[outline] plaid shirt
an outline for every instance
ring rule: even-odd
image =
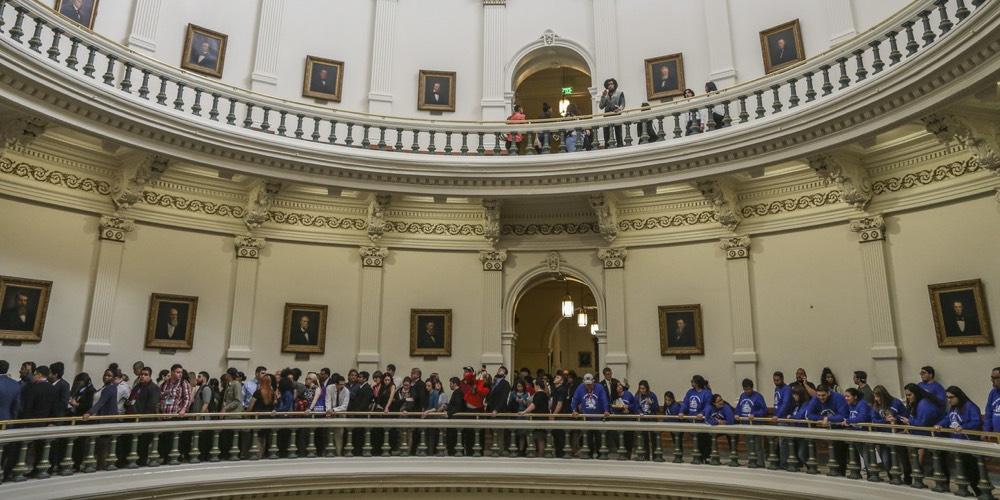
[[[162,414],[176,414],[183,410],[187,411],[191,403],[192,391],[188,381],[177,381],[170,379],[163,384],[160,395],[160,409]]]

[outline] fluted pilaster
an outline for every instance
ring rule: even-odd
[[[361,259],[361,305],[358,338],[357,366],[361,370],[373,371],[378,369],[380,360],[381,317],[383,294],[383,269],[384,259],[390,254],[387,248],[369,246],[359,248]]]
[[[617,22],[617,0],[592,0],[596,67],[593,82],[599,87],[606,78],[616,77],[620,79],[618,57],[619,52]]]
[[[107,358],[111,349],[111,335],[113,324],[113,315],[124,250],[125,235],[134,230],[134,222],[129,219],[117,215],[102,217],[99,225],[98,260],[85,343],[83,347],[83,369],[92,373],[102,371],[107,365]]]
[[[736,236],[721,239],[720,245],[725,253],[728,285],[731,333],[733,345],[733,358],[736,370],[735,391],[738,392],[742,390],[741,382],[744,377],[756,381],[757,356],[755,350],[755,337],[751,299],[751,289],[749,268],[751,239],[747,236]]]
[[[627,378],[628,358],[626,346],[625,281],[625,260],[627,256],[627,250],[623,248],[605,248],[598,250],[598,258],[603,262],[605,291],[605,316],[603,328],[597,332],[600,345],[603,333],[606,345],[599,346],[599,356],[602,362],[602,366],[609,366],[619,378]]]
[[[130,48],[149,55],[153,55],[157,49],[156,39],[162,0],[136,0],[134,10],[131,28],[127,43]]]
[[[851,0],[828,0],[824,2],[826,9],[826,17],[830,35],[830,45],[832,46],[849,39],[857,35],[857,31],[854,20],[852,4]]]
[[[392,80],[393,56],[395,44],[398,4],[398,0],[375,0],[374,27],[372,39],[371,75],[368,98],[369,102],[368,111],[375,114],[391,114],[392,110],[393,97],[391,84]]]
[[[483,83],[481,107],[483,120],[502,120],[506,115],[506,107],[504,97],[504,69],[506,5],[506,0],[483,0]]]
[[[703,4],[705,12],[705,32],[711,35],[706,37],[709,53],[710,73],[709,78],[716,83],[720,89],[734,85],[736,81],[736,72],[734,62],[729,5],[729,0],[704,0]]]
[[[229,342],[227,353],[227,361],[228,365],[244,371],[250,370],[249,363],[252,352],[252,333],[258,271],[258,262],[261,251],[265,244],[265,239],[248,235],[239,235],[234,238],[234,246],[236,261],[236,272],[233,296],[233,307],[231,316]]]
[[[279,52],[281,37],[283,14],[285,7],[285,0],[261,0],[258,22],[258,29],[253,72],[251,76],[251,86],[252,90],[267,89],[277,85],[279,66]]]

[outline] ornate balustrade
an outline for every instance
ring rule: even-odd
[[[666,462],[800,472],[909,487],[968,494],[971,484],[982,492],[981,498],[993,498],[988,461],[1000,458],[1000,433],[964,432],[961,437],[974,437],[982,440],[952,439],[953,431],[886,425],[866,425],[867,430],[822,428],[816,423],[768,419],[743,419],[743,425],[712,426],[686,418],[662,416],[616,416],[586,419],[581,416],[551,415],[524,417],[459,414],[449,418],[442,414],[349,413],[330,416],[300,413],[191,414],[183,418],[156,415],[5,422],[8,428],[0,431],[0,442],[13,482],[106,471],[209,462],[295,458],[461,456],[474,459],[507,457],[588,459],[645,462]]]

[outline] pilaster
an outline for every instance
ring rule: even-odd
[[[282,27],[283,13],[285,9],[285,0],[261,0],[260,4],[253,71],[251,75],[251,89],[255,91],[267,91],[272,90],[277,86],[279,69],[279,52],[282,35]]]
[[[502,363],[506,360],[503,353],[502,320],[503,280],[503,265],[507,258],[507,250],[487,250],[479,252],[479,258],[483,265],[482,312],[482,357],[481,362],[492,372]]]
[[[899,391],[902,387],[899,364],[900,352],[896,340],[892,305],[889,294],[889,287],[886,267],[884,221],[882,215],[873,215],[850,221],[850,229],[858,235],[869,313],[869,326],[872,336],[871,354],[875,368],[875,379],[882,381],[891,391]]]
[[[83,348],[83,369],[91,373],[100,373],[107,365],[111,347],[111,338],[113,323],[113,315],[122,263],[126,235],[134,230],[135,226],[133,220],[117,215],[101,216],[99,227],[98,254],[97,269],[91,303],[87,333]]]
[[[359,349],[356,358],[358,369],[373,372],[379,368],[380,360],[380,349],[383,277],[383,266],[385,258],[389,256],[389,249],[375,246],[364,246],[359,249],[361,260],[361,301],[358,340]]]
[[[602,261],[604,270],[605,298],[605,305],[606,309],[603,329],[598,331],[599,351],[602,366],[610,367],[619,378],[627,378],[628,362],[626,339],[625,292],[625,262],[628,251],[624,248],[604,248],[598,250],[598,258]],[[604,336],[603,345],[601,340],[602,331]]]
[[[163,0],[136,0],[133,15],[131,29],[126,44],[132,49],[150,56],[154,55],[157,49],[157,30],[161,8]]]
[[[857,31],[854,20],[852,4],[851,0],[827,0],[824,4],[826,8],[826,17],[830,35],[830,46],[836,45],[857,35]]]
[[[755,337],[751,299],[751,288],[749,266],[751,240],[749,236],[735,236],[721,239],[720,246],[725,253],[728,285],[731,334],[733,345],[733,357],[736,375],[733,388],[737,393],[742,390],[741,379],[748,378],[757,383],[757,355],[755,349]]]
[[[510,331],[503,331],[501,334],[501,341],[502,363],[510,369],[513,365],[513,361],[514,347],[516,343],[517,336],[516,332]]]
[[[249,363],[252,352],[252,333],[258,271],[258,260],[266,239],[249,235],[237,235],[234,239],[234,246],[236,262],[236,273],[230,327],[229,344],[227,352],[227,365],[246,372],[250,369]]]
[[[596,67],[593,77],[593,81],[599,88],[598,97],[603,90],[603,80],[614,77],[621,81],[622,76],[619,72],[619,51],[617,23],[617,0],[592,0]]]
[[[398,4],[398,0],[375,0],[372,47],[370,86],[368,97],[368,112],[373,114],[388,115],[392,114],[393,97],[391,84],[392,80],[393,57],[395,44]]]
[[[715,82],[718,88],[723,89],[735,85],[736,81],[736,72],[734,62],[732,36],[729,8],[729,0],[703,0],[705,15],[705,32],[711,34],[707,39],[709,53],[710,73],[709,77],[711,81]]]
[[[481,106],[482,112],[482,120],[489,121],[503,120],[507,115],[507,108],[504,96],[504,56],[506,25],[506,0],[483,0],[483,71],[482,78],[483,82]]]

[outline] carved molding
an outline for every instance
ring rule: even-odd
[[[238,219],[244,218],[247,212],[246,208],[240,206],[217,203],[209,201],[187,198],[170,194],[151,191],[145,191],[143,194],[143,202],[148,205],[174,209],[222,217],[230,217]]]
[[[743,206],[741,209],[741,214],[744,218],[759,217],[784,213],[793,212],[804,209],[821,207],[834,204],[839,203],[841,198],[839,190],[832,190],[825,193],[816,193],[789,199],[779,200],[752,205]]]
[[[597,217],[597,223],[601,236],[609,243],[613,242],[618,236],[617,207],[613,198],[603,193],[592,194],[589,199],[591,207]]]
[[[930,114],[921,118],[928,132],[932,134],[944,144],[948,144],[953,140],[957,142],[974,153],[980,165],[1000,175],[1000,126],[995,118],[989,121],[969,116],[962,116],[951,114],[942,113],[938,114]]]
[[[368,237],[373,243],[377,243],[382,237],[385,231],[387,223],[385,218],[385,214],[391,200],[391,195],[382,193],[377,193],[372,198],[368,206],[367,221],[367,231]]]
[[[689,225],[705,224],[712,222],[717,222],[717,216],[714,210],[700,212],[658,216],[645,218],[627,219],[619,221],[618,226],[621,231],[639,231],[655,229],[663,229],[674,227]]]
[[[718,179],[709,179],[695,182],[695,186],[712,205],[715,212],[717,221],[728,230],[735,231],[743,219],[738,208],[736,193],[731,183]]]
[[[503,249],[492,249],[488,250],[480,251],[479,256],[481,262],[482,262],[484,271],[502,271],[504,263],[507,258],[507,250]]]
[[[501,231],[503,235],[526,236],[542,235],[543,236],[570,235],[594,233],[599,233],[598,224],[586,222],[582,223],[566,222],[568,223],[539,223],[517,224],[504,224]]]
[[[281,188],[281,183],[272,181],[261,180],[254,183],[249,192],[244,218],[244,222],[248,229],[255,230],[270,219],[270,210],[272,207],[275,199]]]
[[[883,216],[879,215],[874,215],[850,221],[850,229],[858,234],[859,243],[864,243],[882,240],[885,238],[884,231],[885,224]]]
[[[370,267],[379,268],[383,267],[384,259],[389,255],[389,251],[387,248],[375,246],[363,246],[359,248],[359,253],[361,257],[361,262],[363,267]]]
[[[261,249],[264,247],[266,241],[265,238],[248,235],[238,235],[234,237],[234,244],[237,258],[243,258],[256,259],[259,257]]]
[[[103,195],[110,195],[112,188],[107,181],[77,175],[56,170],[52,170],[22,162],[15,162],[8,158],[0,158],[0,173],[13,175],[38,182],[43,184],[61,186],[72,190],[97,193]]]
[[[484,214],[483,235],[494,248],[498,243],[501,235],[501,226],[500,222],[502,206],[502,201],[498,199],[482,199],[482,205],[484,209]]]
[[[727,237],[720,239],[720,247],[725,251],[727,260],[744,259],[749,257],[749,251],[751,243],[751,237],[744,235],[738,235],[740,236]]]
[[[99,239],[117,242],[124,242],[125,235],[135,229],[135,224],[133,220],[124,217],[116,214],[117,215],[109,215],[101,216],[99,226],[100,230]]]
[[[486,6],[506,6],[506,0],[483,0],[483,5]]]
[[[561,274],[561,265],[563,261],[558,251],[552,251],[547,254],[545,262],[551,273]]]
[[[839,187],[840,201],[850,205],[860,211],[864,210],[873,198],[872,183],[867,171],[858,158],[853,158],[840,154],[836,155],[822,154],[807,158],[808,164],[827,185],[835,184]]]
[[[161,156],[141,154],[132,156],[125,161],[122,167],[118,183],[112,190],[111,199],[118,210],[126,210],[142,200],[145,188],[158,180],[167,169],[169,160]]]
[[[624,269],[627,252],[626,248],[603,248],[598,250],[598,257],[603,263],[604,269]]]
[[[45,119],[21,113],[4,110],[4,117],[0,118],[0,152],[7,148],[6,147],[15,143],[23,147],[28,146],[44,133],[48,123]]]
[[[271,222],[289,225],[298,225],[310,227],[324,227],[332,229],[338,229],[362,231],[366,229],[367,223],[364,219],[356,218],[316,215],[305,213],[301,213],[277,211],[270,211],[270,218]]]

